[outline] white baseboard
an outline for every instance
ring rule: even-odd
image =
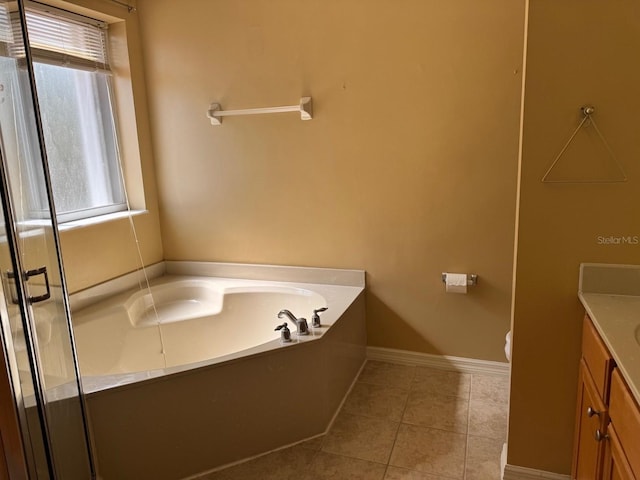
[[[503,480],[570,480],[570,476],[523,467],[506,464],[503,474]]]
[[[502,449],[501,453],[500,462],[500,469],[501,475],[500,480],[504,480],[504,473],[507,463],[508,444],[505,442]]]
[[[422,366],[447,370],[451,370],[465,373],[469,373],[497,375],[509,375],[510,369],[510,363],[481,360],[460,357],[437,355],[423,353],[379,347],[367,347],[367,359],[409,365]]]

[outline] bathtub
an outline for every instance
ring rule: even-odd
[[[165,262],[150,269],[150,288],[141,288],[134,275],[71,296],[73,328],[100,478],[120,480],[146,478],[175,480],[189,477],[325,433],[365,359],[364,273],[358,271],[186,262]],[[292,341],[284,344],[275,328],[286,320],[276,317],[282,308],[308,320],[311,334],[299,337],[289,321]],[[322,327],[311,328],[312,310],[328,306],[321,316]]]

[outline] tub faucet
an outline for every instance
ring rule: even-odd
[[[283,309],[277,314],[278,318],[285,316],[296,326],[298,335],[309,335],[309,330],[307,320],[304,318],[296,318],[288,309]]]

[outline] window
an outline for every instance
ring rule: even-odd
[[[61,222],[91,217],[127,209],[121,172],[111,90],[111,77],[107,53],[107,25],[102,22],[48,7],[31,6],[26,9],[28,33],[33,60],[36,84],[55,205],[58,218]],[[37,216],[39,211],[45,214],[46,192],[32,194],[32,213]],[[13,58],[24,59],[25,54],[20,42],[15,42],[11,53]],[[20,25],[15,17],[12,22],[14,36],[20,39]]]

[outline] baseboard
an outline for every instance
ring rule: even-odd
[[[523,467],[507,464],[505,467],[503,474],[503,480],[570,480],[570,476]]]
[[[458,371],[464,373],[471,373],[497,375],[509,375],[510,369],[510,364],[505,362],[490,361],[450,356],[436,355],[423,353],[379,347],[367,347],[367,359],[409,365],[422,366],[447,370]]]

